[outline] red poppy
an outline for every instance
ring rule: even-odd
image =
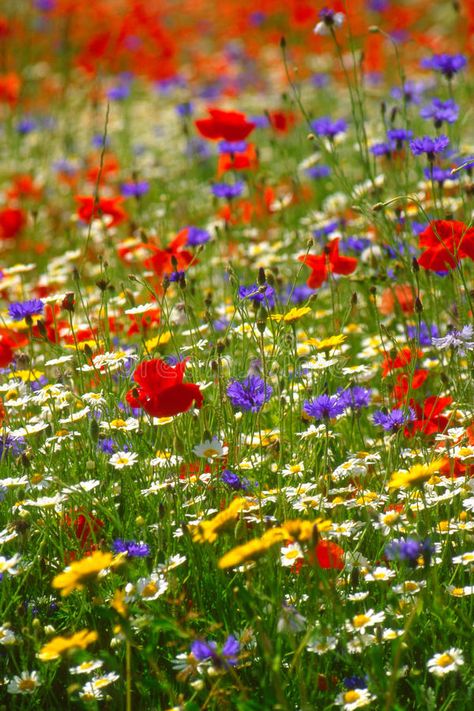
[[[397,404],[403,404],[404,398],[410,390],[415,390],[421,387],[424,383],[429,375],[428,370],[424,369],[417,369],[411,378],[405,373],[398,374],[392,391],[392,395]]]
[[[286,133],[294,126],[295,122],[295,116],[292,112],[275,111],[268,114],[271,125],[273,129],[277,132],[282,133]]]
[[[0,76],[0,102],[4,101],[12,105],[16,103],[19,97],[21,85],[20,77],[14,72]]]
[[[410,405],[414,410],[416,414],[416,419],[407,426],[404,431],[405,436],[409,437],[418,432],[428,435],[436,434],[445,431],[449,422],[449,418],[442,414],[444,409],[454,401],[450,396],[441,397],[435,396],[431,396],[425,399],[423,406],[411,400]]]
[[[192,261],[198,262],[191,253],[183,248],[186,245],[188,237],[188,227],[178,233],[174,240],[169,244],[167,248],[163,249],[149,243],[147,246],[154,254],[144,262],[145,269],[151,269],[159,276],[165,274],[169,274],[176,270],[180,271],[186,269]]]
[[[298,259],[313,270],[307,281],[307,285],[311,288],[315,289],[320,287],[328,277],[328,273],[348,275],[354,272],[358,263],[356,258],[341,256],[338,249],[339,237],[330,241],[325,248],[325,253],[320,255],[313,255],[309,254],[300,256]]]
[[[257,155],[254,144],[248,143],[244,151],[232,153],[220,153],[218,160],[217,175],[220,176],[228,170],[241,170],[256,167],[258,162]]]
[[[133,379],[138,385],[127,392],[126,399],[130,406],[137,408],[142,408],[150,415],[154,417],[170,417],[189,410],[194,403],[195,407],[200,408],[203,401],[203,397],[198,386],[193,383],[182,383],[187,361],[179,362],[174,367],[159,359],[152,359],[147,361],[142,361],[134,372]]]
[[[38,199],[41,195],[41,188],[37,185],[35,183],[31,175],[25,174],[27,175],[20,175],[14,178],[12,187],[7,192],[7,196],[12,199],[31,198]]]
[[[6,329],[0,328],[0,368],[5,368],[13,361],[14,355],[14,350],[17,348],[22,348],[28,344],[28,336]]]
[[[402,368],[411,363],[412,360],[423,356],[422,351],[413,351],[408,347],[404,347],[392,357],[391,355],[385,355],[382,367],[382,376],[385,377],[394,370]]]
[[[103,216],[108,216],[112,218],[107,224],[108,227],[114,227],[128,218],[127,214],[121,206],[124,198],[120,196],[112,198],[101,198],[96,201],[93,196],[76,196],[76,201],[78,204],[78,216],[80,220],[88,223],[93,219],[97,219]]]
[[[222,139],[228,141],[238,141],[245,140],[255,127],[255,124],[248,121],[243,113],[232,111],[225,111],[217,109],[208,109],[211,118],[195,120],[196,127],[203,137],[213,140],[217,140]]]
[[[317,544],[314,551],[318,565],[324,569],[333,569],[342,570],[344,567],[344,550],[335,543],[327,540],[320,540]]]
[[[438,220],[429,224],[427,228],[419,235],[419,247],[427,247],[418,259],[419,265],[427,270],[439,272],[452,270],[458,264],[459,260],[467,256],[474,260],[474,228],[468,228],[463,222],[451,220]]]
[[[16,237],[22,230],[26,223],[26,217],[23,211],[18,208],[12,208],[6,207],[0,211],[0,239],[10,239]]]

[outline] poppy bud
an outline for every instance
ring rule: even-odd
[[[421,270],[420,269],[418,261],[415,256],[414,258],[413,256],[412,263],[412,267],[414,272],[417,273]]]
[[[422,313],[423,311],[423,306],[421,301],[418,296],[417,296],[415,300],[414,308],[416,313]]]
[[[283,51],[286,47],[286,39],[283,35],[280,39],[280,47]]]
[[[266,281],[265,271],[263,267],[260,267],[258,272],[258,276],[257,281],[258,285],[261,286],[265,285]]]
[[[353,306],[357,305],[358,299],[357,293],[355,292],[353,292],[351,299],[351,305]]]
[[[43,320],[42,321],[41,319],[37,321],[36,326],[37,327],[40,334],[43,338],[47,338],[47,330]]]
[[[93,353],[91,347],[90,348],[89,344],[85,343],[84,348],[84,352],[87,358],[90,359],[92,358]]]
[[[74,292],[68,291],[70,292],[67,292],[61,303],[61,307],[67,311],[72,313],[73,311],[74,313],[75,300],[75,296]]]

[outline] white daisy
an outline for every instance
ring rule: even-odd
[[[452,648],[444,652],[436,654],[429,660],[427,664],[428,670],[436,676],[441,677],[451,672],[456,671],[464,664],[464,659],[462,654],[462,650],[456,648]]]

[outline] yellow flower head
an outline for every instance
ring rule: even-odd
[[[337,335],[329,337],[325,339],[320,340],[313,338],[308,339],[307,344],[312,346],[316,346],[317,350],[322,350],[335,348],[340,345],[346,340],[346,336],[342,334]]]
[[[283,523],[282,528],[287,532],[287,537],[300,542],[305,541],[312,541],[316,526],[318,532],[325,532],[331,528],[331,521],[318,518],[311,521],[298,519],[287,521]]]
[[[438,472],[445,461],[442,457],[428,464],[417,464],[413,466],[407,471],[398,471],[392,474],[391,479],[388,484],[389,489],[409,488],[410,487],[420,486],[430,479],[434,473]]]
[[[89,583],[96,579],[100,573],[110,568],[121,564],[125,558],[121,555],[115,556],[109,552],[96,551],[90,556],[84,558],[78,561],[74,561],[64,572],[59,574],[53,579],[52,586],[61,590],[61,595],[66,596],[75,590],[82,590]]]
[[[282,321],[286,323],[291,323],[297,321],[311,311],[311,308],[306,306],[298,308],[295,307],[285,314],[273,314],[271,318],[278,322]]]
[[[244,497],[240,497],[233,500],[229,506],[208,521],[203,521],[197,525],[193,532],[193,541],[201,543],[207,542],[212,543],[217,539],[217,534],[223,529],[236,521],[240,512],[249,505],[247,501]]]
[[[245,562],[256,558],[263,554],[272,547],[284,541],[288,537],[288,533],[283,528],[277,527],[266,531],[261,538],[255,539],[236,547],[223,556],[219,561],[218,565],[221,569],[238,566]]]
[[[171,331],[167,331],[153,338],[146,341],[145,346],[148,351],[152,351],[159,346],[167,344],[170,340],[171,336]]]
[[[98,636],[97,632],[84,629],[68,637],[56,636],[49,642],[43,646],[38,654],[38,658],[42,661],[48,661],[55,660],[68,651],[75,649],[86,649],[87,646],[97,640]]]

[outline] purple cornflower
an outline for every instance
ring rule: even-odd
[[[452,174],[450,169],[444,169],[438,166],[430,166],[424,169],[424,174],[427,179],[437,182],[441,187],[446,180],[451,180],[453,181],[458,180],[458,174]]]
[[[38,122],[32,118],[26,117],[20,119],[16,125],[16,129],[20,135],[26,135],[38,128]]]
[[[20,454],[23,450],[25,443],[24,439],[21,437],[14,437],[9,434],[7,434],[0,437],[0,462],[3,458],[3,457],[10,453],[15,457]]]
[[[238,181],[233,184],[221,183],[217,183],[211,186],[212,193],[219,198],[224,198],[230,200],[241,195],[244,189],[244,184],[242,181]]]
[[[272,387],[264,382],[260,377],[254,375],[248,377],[241,381],[235,380],[230,383],[227,389],[227,394],[233,406],[241,409],[245,411],[258,412],[270,398],[273,391]]]
[[[387,432],[393,432],[397,431],[406,424],[416,418],[415,412],[411,407],[407,413],[402,410],[397,408],[392,410],[391,412],[385,413],[382,411],[376,411],[373,415],[373,420],[374,424],[379,425]]]
[[[222,648],[220,653],[217,652],[217,644],[213,641],[208,642],[203,640],[197,640],[191,644],[191,653],[195,658],[199,662],[210,660],[217,666],[236,666],[238,659],[237,659],[240,649],[240,645],[233,635],[229,635]]]
[[[307,177],[314,179],[320,179],[325,178],[330,176],[331,170],[329,166],[323,165],[317,165],[313,166],[305,170]]]
[[[229,141],[221,140],[218,145],[218,149],[220,153],[230,153],[232,154],[245,152],[247,148],[248,144],[246,140],[236,141]]]
[[[303,408],[304,412],[309,416],[314,418],[317,420],[326,420],[334,418],[339,415],[342,414],[346,406],[342,400],[339,394],[331,396],[323,394],[310,401],[305,401]]]
[[[416,138],[410,141],[410,148],[414,156],[426,154],[430,162],[433,162],[436,154],[441,153],[446,149],[449,144],[449,138],[443,134],[434,138],[427,136]]]
[[[391,156],[391,155],[395,148],[395,144],[386,142],[380,142],[372,145],[369,150],[372,154],[377,157],[384,156]]]
[[[101,149],[110,145],[110,139],[107,135],[107,137],[102,134],[96,134],[92,139],[91,143],[94,148]]]
[[[126,553],[129,558],[136,557],[146,557],[150,555],[150,551],[149,547],[146,543],[129,540],[117,539],[113,541],[112,547],[115,554]]]
[[[126,197],[134,197],[138,198],[147,193],[150,187],[148,181],[141,181],[137,182],[125,183],[121,185],[121,194]]]
[[[106,93],[107,98],[112,101],[120,101],[124,100],[129,97],[130,93],[130,87],[125,84],[120,84],[116,86],[109,89]]]
[[[457,73],[467,65],[467,60],[465,56],[461,54],[456,54],[452,55],[444,53],[442,54],[435,54],[430,58],[423,59],[421,63],[422,68],[431,69],[440,73],[448,79],[450,79]]]
[[[444,122],[449,123],[454,123],[457,119],[459,115],[459,107],[454,100],[450,99],[446,101],[443,101],[438,98],[434,98],[430,106],[422,108],[419,115],[425,119],[433,119],[435,128],[440,128]]]
[[[336,27],[340,27],[343,23],[345,19],[345,14],[326,7],[323,7],[320,11],[318,16],[320,20],[315,27],[313,31],[316,35],[325,36],[329,35],[332,29]]]
[[[367,677],[363,678],[358,676],[353,676],[349,677],[345,677],[343,680],[343,683],[346,689],[352,690],[357,689],[363,689],[367,688]]]
[[[371,399],[371,390],[360,386],[355,386],[339,392],[339,401],[344,405],[344,409],[352,409],[354,412],[370,405]]]
[[[193,112],[193,106],[191,102],[187,101],[176,105],[175,109],[178,115],[183,118],[191,116]]]
[[[17,302],[10,304],[8,311],[10,318],[14,321],[21,321],[24,319],[30,319],[34,316],[42,314],[44,310],[44,303],[39,299],[36,298],[22,302]]]
[[[394,141],[396,146],[397,150],[401,150],[403,146],[403,142],[407,141],[413,137],[413,131],[402,128],[393,128],[388,130],[387,131],[387,136],[389,140]]]
[[[289,285],[286,290],[286,294],[288,298],[291,303],[298,304],[304,303],[311,295],[315,293],[313,289],[312,289],[306,285],[298,285],[293,288]]]
[[[433,323],[430,327],[423,321],[421,321],[419,330],[417,325],[407,325],[407,335],[410,340],[414,340],[418,338],[420,345],[424,346],[428,346],[432,345],[432,339],[437,337],[439,334],[437,326]]]
[[[384,12],[389,6],[389,0],[369,0],[368,2],[368,6],[372,11],[377,12]],[[356,687],[359,688],[363,688],[361,687]]]
[[[193,226],[188,226],[187,228],[188,232],[186,245],[195,247],[208,242],[212,238],[207,230]]]
[[[339,243],[340,252],[345,253],[351,251],[355,252],[359,254],[361,253],[372,244],[371,240],[367,238],[361,237],[350,236]]]
[[[115,443],[112,438],[104,438],[99,441],[97,446],[100,451],[106,454],[113,454],[115,451]]]
[[[240,490],[247,491],[251,483],[245,478],[241,478],[235,473],[230,470],[224,469],[221,475],[221,481],[232,489],[235,490]]]
[[[425,539],[424,542],[411,538],[405,539],[395,539],[388,544],[385,549],[385,557],[389,560],[397,560],[406,561],[412,567],[416,567],[418,559],[423,556],[428,565],[434,550],[434,549],[429,539]]]
[[[170,283],[171,282],[180,282],[185,276],[185,271],[180,270],[182,271],[176,271],[172,272],[168,275]]]
[[[347,124],[345,120],[339,119],[333,121],[330,117],[325,116],[317,119],[311,122],[311,127],[316,135],[331,138],[329,139],[334,139],[337,134],[345,132],[347,128]]]
[[[426,88],[426,86],[424,82],[408,80],[403,85],[403,87],[394,87],[391,92],[391,96],[395,99],[399,100],[404,99],[408,103],[420,104],[422,95]]]
[[[460,330],[456,330],[454,329],[445,336],[440,338],[434,337],[432,340],[432,345],[441,350],[451,348],[458,351],[462,356],[466,351],[470,351],[474,350],[474,329],[472,325],[466,325]]]
[[[273,287],[267,284],[265,284],[260,287],[256,284],[251,284],[253,285],[239,287],[238,295],[241,300],[247,298],[256,303],[264,303],[270,308],[274,306],[275,300],[275,291]]]

